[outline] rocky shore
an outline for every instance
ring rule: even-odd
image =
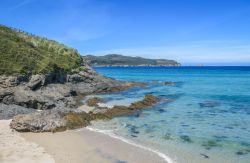
[[[13,119],[10,126],[15,130],[25,132],[29,131],[34,132],[42,132],[49,131],[53,132],[58,131],[63,131],[67,129],[73,129],[87,126],[91,120],[100,119],[108,119],[117,116],[128,115],[133,113],[140,109],[148,107],[156,103],[158,99],[151,95],[146,95],[142,101],[135,102],[129,106],[115,106],[111,108],[99,107],[94,100],[90,101],[90,105],[94,106],[96,107],[95,112],[91,112],[87,113],[83,110],[77,109],[80,105],[79,100],[86,95],[98,93],[104,93],[122,91],[134,87],[141,87],[145,85],[142,83],[135,83],[116,80],[99,75],[93,69],[86,65],[83,65],[84,71],[80,71],[74,74],[70,74],[60,71],[48,74],[32,75],[0,76],[0,119]]]

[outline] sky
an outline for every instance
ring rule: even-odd
[[[120,54],[150,58],[159,58],[172,59],[176,60],[184,65],[250,65],[250,0],[163,0],[1,0],[0,5],[0,24],[18,28],[34,34],[58,41],[76,49],[83,55],[91,54],[94,55],[104,55],[110,53]]]

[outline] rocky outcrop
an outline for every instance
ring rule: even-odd
[[[73,129],[87,126],[91,120],[102,119],[109,119],[114,117],[121,116],[130,115],[142,109],[144,109],[153,105],[159,101],[159,99],[152,95],[146,95],[143,100],[133,103],[129,106],[115,106],[112,108],[99,108],[99,111],[95,112],[86,113],[83,111],[76,109],[71,109],[59,108],[37,112],[33,113],[24,115],[18,115],[14,117],[11,123],[11,128],[12,128],[18,131],[25,132],[50,132],[63,131],[69,129]]]
[[[15,116],[12,121],[10,125],[11,127],[12,128],[18,131],[25,132],[50,132],[63,131],[67,129],[73,129],[87,126],[91,120],[90,116],[86,113],[82,111],[75,109],[71,109],[62,108],[58,109],[55,109],[38,112],[30,113],[32,114],[21,115]]]
[[[136,112],[137,111],[147,108],[157,103],[160,99],[150,94],[146,94],[148,95],[145,95],[144,99],[140,101],[135,102],[128,106],[115,106],[111,108],[100,108],[100,109],[95,111],[95,112],[90,115],[98,119],[107,118],[111,118],[119,116],[123,116],[130,115]]]
[[[93,93],[108,92],[119,91],[127,89],[136,85],[135,83],[131,83],[127,82],[119,81],[109,78],[102,76],[93,71],[89,66],[83,66],[79,68],[72,74],[67,74],[60,70],[56,73],[36,75],[30,75],[19,77],[14,77],[10,75],[8,79],[6,76],[1,78],[0,93],[0,102],[8,105],[13,104],[21,106],[28,108],[43,110],[50,109],[58,107],[63,107],[76,108],[77,102],[75,97]]]
[[[31,113],[36,111],[35,109],[31,109],[23,107],[16,105],[10,104],[12,105],[8,105],[1,103],[0,104],[0,120],[6,119],[10,119],[17,115],[22,114],[26,114]]]

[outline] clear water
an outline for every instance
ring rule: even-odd
[[[126,68],[111,67],[107,68],[96,68],[97,72],[113,78],[123,80],[147,82],[149,86],[145,88],[135,88],[124,92],[105,95],[99,95],[106,99],[108,103],[115,104],[127,104],[142,98],[147,92],[161,97],[164,100],[151,108],[127,117],[118,117],[106,122],[100,121],[93,123],[93,127],[104,130],[108,129],[121,136],[161,151],[172,158],[176,162],[200,162],[215,162],[250,163],[250,67],[150,67],[130,67]],[[159,82],[174,81],[177,85],[170,86],[159,84]]]

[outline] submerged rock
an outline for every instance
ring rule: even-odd
[[[168,85],[172,86],[176,84],[176,82],[169,81],[165,81],[164,84],[164,85]]]
[[[200,154],[200,155],[207,159],[209,159],[209,156],[205,154],[201,153]]]
[[[150,94],[146,94],[143,100],[132,103],[130,106],[118,106],[116,105],[109,109],[101,109],[100,112],[95,113],[93,116],[97,115],[101,115],[101,117],[106,117],[110,118],[118,116],[122,116],[129,115],[136,113],[136,111],[147,108],[155,104],[159,101],[159,98],[156,97]]]
[[[239,155],[245,155],[249,153],[250,153],[250,149],[244,149],[237,151],[236,154]]]
[[[205,101],[201,103],[199,103],[200,107],[213,107],[220,106],[220,103],[215,101]]]
[[[182,141],[191,143],[192,141],[190,137],[186,135],[181,135],[180,137]]]
[[[216,140],[208,140],[208,141],[203,143],[202,146],[206,147],[204,148],[208,150],[212,148],[212,147],[216,147],[220,146]]]
[[[97,97],[93,97],[93,98],[88,99],[86,102],[88,106],[98,106],[98,102],[99,103],[103,101],[102,99]]]

